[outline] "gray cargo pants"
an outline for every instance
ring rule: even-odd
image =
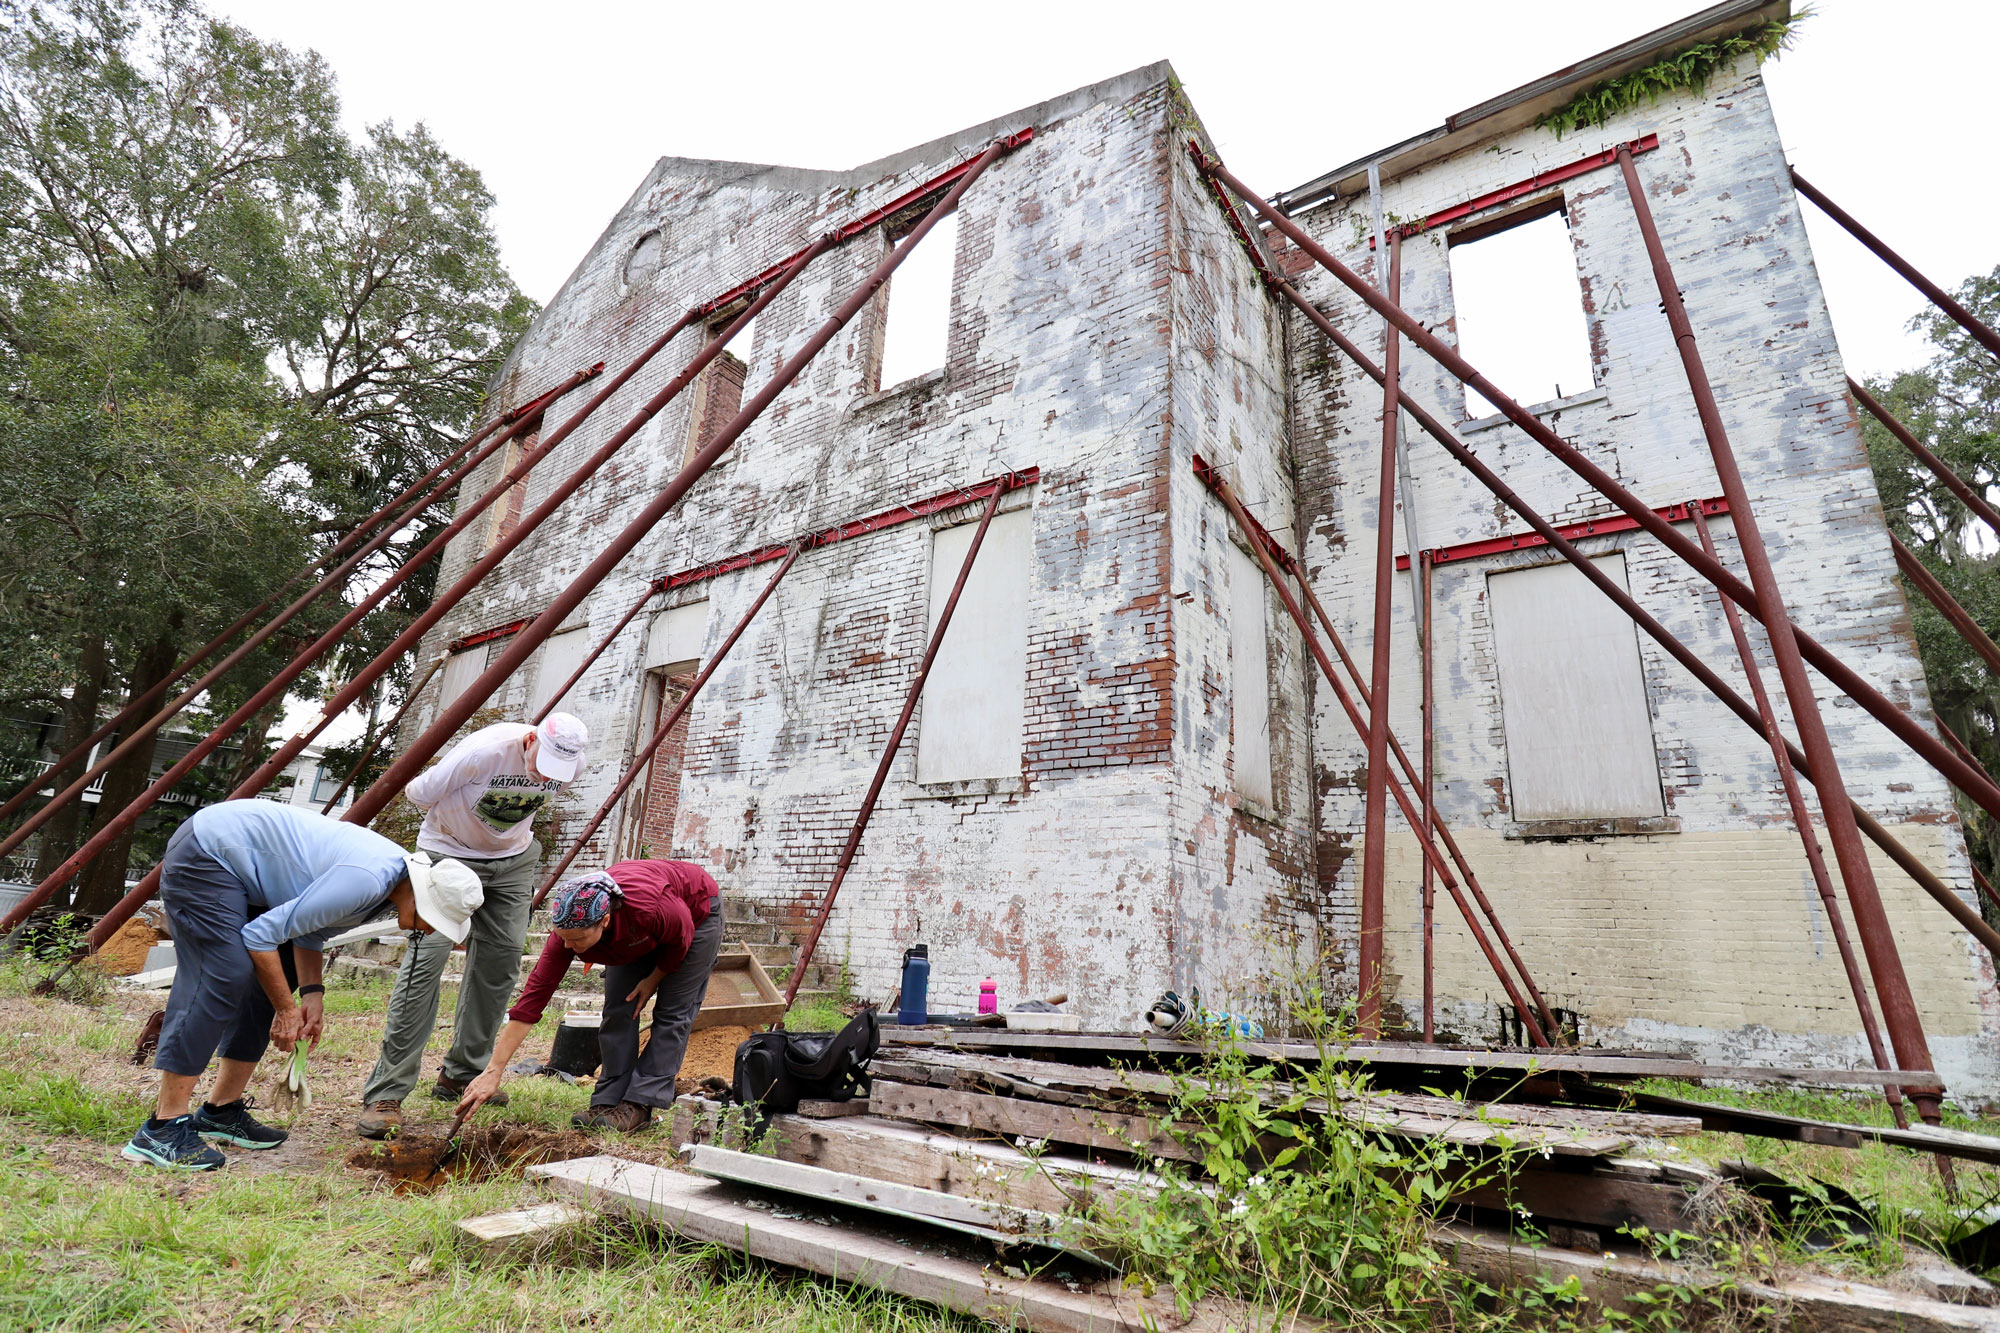
[[[514,857],[487,860],[454,857],[480,877],[485,899],[471,920],[456,1014],[453,1045],[442,1061],[445,1078],[464,1083],[484,1072],[519,977],[541,849],[534,845]],[[424,1050],[436,1024],[443,973],[453,947],[447,937],[434,933],[417,939],[405,951],[392,993],[380,1055],[362,1093],[363,1103],[406,1100],[417,1085]]]
[[[605,1109],[626,1101],[662,1110],[674,1104],[676,1079],[683,1060],[694,1019],[702,1004],[722,940],[723,916],[718,895],[711,903],[709,916],[695,931],[682,965],[662,979],[654,1000],[650,1038],[643,1052],[638,1049],[640,1032],[628,995],[653,971],[651,962],[604,966],[605,1001],[600,1036],[601,1066],[590,1105]]]

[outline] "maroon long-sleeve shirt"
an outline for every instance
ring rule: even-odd
[[[605,930],[598,942],[580,955],[585,962],[601,966],[651,961],[658,971],[673,972],[684,962],[695,929],[707,919],[720,891],[709,873],[692,863],[658,860],[633,860],[612,864],[606,870],[623,892],[624,900],[606,917]],[[551,932],[508,1018],[531,1025],[539,1021],[549,1000],[577,955]]]

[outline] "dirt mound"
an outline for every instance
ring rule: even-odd
[[[686,1095],[697,1090],[705,1078],[718,1078],[727,1083],[733,1081],[736,1048],[752,1035],[750,1029],[738,1026],[722,1026],[703,1029],[691,1034],[675,1086],[677,1094]]]
[[[109,976],[132,976],[140,971],[150,950],[159,942],[159,935],[150,925],[139,919],[128,920],[99,950],[97,957],[99,967]]]
[[[491,1127],[469,1128],[460,1135],[460,1150],[440,1173],[436,1166],[449,1141],[442,1135],[402,1137],[358,1149],[345,1160],[348,1167],[378,1172],[392,1181],[397,1192],[428,1191],[453,1180],[474,1181],[518,1171],[530,1165],[594,1155],[603,1149],[591,1136],[572,1131],[550,1131],[505,1124]]]

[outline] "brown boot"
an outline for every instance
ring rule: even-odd
[[[588,1113],[574,1118],[572,1123],[579,1128],[612,1130],[623,1133],[635,1133],[649,1128],[652,1120],[652,1107],[627,1101],[610,1108],[591,1107]]]
[[[400,1129],[403,1122],[400,1100],[381,1100],[369,1104],[357,1121],[356,1130],[359,1136],[371,1139],[385,1139],[393,1137]]]

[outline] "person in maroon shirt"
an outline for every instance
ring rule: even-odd
[[[694,1018],[703,1001],[721,941],[723,921],[717,884],[705,870],[685,862],[633,859],[561,883],[550,900],[554,927],[500,1034],[486,1070],[469,1084],[458,1109],[466,1113],[493,1097],[507,1067],[576,957],[603,969],[606,1000],[600,1034],[601,1067],[589,1110],[573,1118],[578,1128],[606,1127],[630,1133],[650,1125],[653,1110],[669,1108]],[[637,1016],[657,993],[650,1039],[641,1053]]]

